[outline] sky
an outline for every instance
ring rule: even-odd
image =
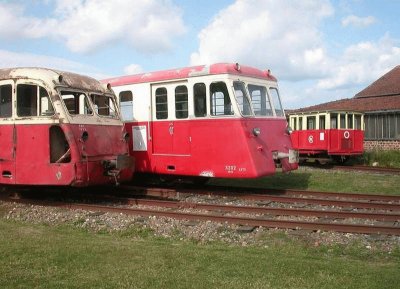
[[[50,0],[14,1],[0,0],[0,68],[32,66],[46,67],[89,75],[99,79],[116,76],[196,65],[229,62],[252,66],[262,69],[270,69],[273,75],[277,77],[284,108],[298,108],[345,98],[350,98],[387,72],[400,64],[400,0],[201,0]]]

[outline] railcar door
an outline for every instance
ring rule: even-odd
[[[15,175],[15,141],[16,139],[15,124],[13,116],[13,97],[14,85],[13,81],[9,80],[10,81],[0,81],[0,163],[1,181],[0,183],[5,184],[14,184],[16,180]]]
[[[37,84],[30,82],[18,81],[16,87],[16,102],[15,125],[16,144],[15,145],[15,156],[16,166],[15,171],[17,184],[45,184],[49,183],[49,178],[54,178],[53,174],[50,174],[50,129],[51,123],[55,121],[49,117],[55,113],[50,102],[47,90],[43,87]]]
[[[160,154],[180,156],[186,156],[190,155],[190,131],[189,122],[187,121],[189,112],[188,107],[188,91],[186,83],[158,84],[152,86],[152,132],[153,154]]]

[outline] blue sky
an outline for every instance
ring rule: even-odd
[[[334,100],[351,97],[400,63],[400,1],[392,0],[256,0],[207,0],[201,1],[187,0],[56,0],[12,1],[0,0],[0,67],[31,66],[49,67],[86,74],[99,78],[186,66],[219,62],[236,62],[264,69],[269,68],[279,81],[283,102],[286,108],[297,108]]]

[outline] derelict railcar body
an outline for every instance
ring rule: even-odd
[[[314,157],[329,157],[342,162],[351,156],[363,154],[364,130],[364,118],[363,113],[351,111],[331,111],[322,111],[298,113],[289,114],[289,123],[293,130],[291,136],[294,148],[298,150],[301,158]]]
[[[132,179],[134,162],[128,151],[125,129],[120,117],[114,94],[100,83],[92,78],[72,73],[64,72],[41,68],[15,68],[0,70],[0,183],[11,185],[52,185],[85,186],[112,183]]]
[[[284,171],[289,171],[297,168],[297,153],[292,147],[286,121],[279,97],[277,81],[269,72],[234,64],[215,64],[208,66],[199,66],[127,76],[104,80],[102,82],[110,84],[118,97],[127,132],[132,132],[133,140],[130,144],[130,153],[136,157],[136,172],[191,176],[212,177],[251,178],[273,174],[276,170],[276,162],[280,163]]]

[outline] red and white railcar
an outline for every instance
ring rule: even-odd
[[[118,98],[127,131],[132,132],[133,140],[130,144],[130,153],[136,157],[136,172],[191,176],[241,178],[251,178],[274,174],[278,162],[284,171],[297,169],[297,152],[292,149],[287,123],[278,90],[277,80],[269,72],[237,64],[214,64],[209,66],[198,66],[126,76],[103,80],[111,85]]]
[[[113,92],[105,87],[95,79],[77,74],[40,68],[0,69],[0,183],[11,185],[53,185],[86,186],[113,183],[132,179],[134,161],[128,153],[127,137]]]
[[[291,136],[294,148],[298,150],[302,159],[313,158],[322,158],[330,157],[341,162],[347,160],[350,156],[363,154],[364,128],[364,118],[363,113],[351,111],[317,111],[315,112],[293,113],[289,115],[289,123],[293,130]]]

